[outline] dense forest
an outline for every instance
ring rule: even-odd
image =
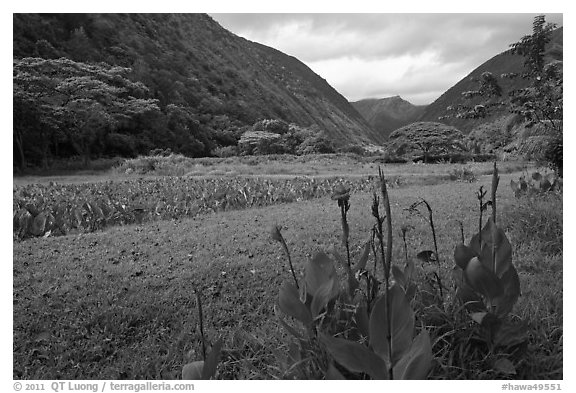
[[[280,152],[308,151],[333,149],[339,146],[382,142],[380,138],[353,107],[324,80],[299,61],[276,50],[238,37],[224,29],[208,16],[199,14],[14,14],[13,46],[14,110],[14,166],[20,168],[31,166],[48,166],[57,158],[81,157],[85,165],[93,158],[112,156],[130,157],[155,151],[167,150],[193,157],[235,153],[242,135],[248,131],[267,131],[268,119],[277,119],[291,144],[279,146]]]

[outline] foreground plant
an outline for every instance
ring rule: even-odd
[[[332,336],[322,333],[320,338],[327,351],[340,366],[353,373],[364,374],[373,379],[425,379],[431,367],[432,352],[429,334],[424,329],[414,338],[414,315],[404,290],[398,282],[391,283],[392,259],[392,227],[389,197],[383,173],[379,170],[382,198],[386,216],[380,216],[378,207],[379,199],[375,193],[372,212],[376,220],[376,233],[379,243],[380,256],[384,271],[384,293],[377,298],[370,314],[367,331],[368,347],[362,343]],[[343,375],[333,363],[327,371],[327,378],[345,379]],[[386,226],[386,243],[384,239],[384,222]]]
[[[196,295],[198,307],[198,313],[200,328],[202,347],[202,352],[203,360],[194,361],[185,365],[182,370],[182,380],[209,380],[215,376],[221,353],[222,345],[222,339],[218,339],[207,356],[206,351],[206,341],[204,333],[202,305],[200,294],[196,289]]]
[[[549,192],[561,191],[563,186],[562,179],[553,172],[543,175],[538,172],[534,172],[526,181],[527,176],[521,176],[518,181],[511,180],[510,185],[516,198],[527,195],[527,196],[538,195]]]
[[[441,266],[436,233],[433,217],[433,211],[429,203],[424,199],[420,197],[420,201],[414,203],[407,209],[411,214],[415,214],[425,218],[430,226],[431,230],[434,247],[434,251],[428,250],[421,251],[415,256],[420,260],[426,263],[435,263],[438,269],[433,274],[437,287],[438,292],[436,296],[439,304],[442,305],[444,300],[443,286],[440,274],[441,274]],[[419,211],[419,206],[425,205],[428,213],[427,217]]]
[[[526,340],[525,327],[513,325],[506,317],[512,310],[520,295],[520,283],[516,269],[512,263],[512,247],[504,232],[496,223],[496,193],[499,182],[498,170],[494,163],[491,194],[492,215],[481,230],[473,236],[468,245],[461,244],[456,247],[454,254],[455,263],[454,276],[457,286],[456,297],[461,301],[473,320],[480,326],[481,338],[488,346],[489,353],[493,355],[498,347],[510,348],[519,344]],[[511,370],[513,366],[506,357],[499,360],[499,366]],[[480,197],[480,214],[485,209]],[[484,196],[481,189],[479,196]]]

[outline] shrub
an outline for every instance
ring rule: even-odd
[[[455,181],[463,181],[472,183],[478,180],[476,174],[468,167],[458,167],[460,168],[455,168],[450,171],[449,176],[450,180]]]
[[[237,146],[222,146],[224,147],[219,147],[215,148],[212,152],[215,156],[223,158],[225,158],[239,155],[239,150]]]

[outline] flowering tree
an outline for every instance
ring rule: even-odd
[[[90,158],[91,148],[105,129],[113,129],[137,115],[159,110],[156,100],[144,98],[149,91],[142,83],[130,81],[126,76],[129,72],[129,68],[113,66],[104,63],[90,64],[77,62],[64,58],[58,59],[25,58],[13,60],[14,137],[23,166],[26,161],[24,148],[26,143],[41,143],[45,152],[56,131],[63,133],[79,154],[83,156],[85,166]]]

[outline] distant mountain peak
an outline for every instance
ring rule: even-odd
[[[386,138],[394,130],[413,122],[424,112],[425,106],[417,106],[404,99],[400,95],[390,96],[391,97],[366,99],[351,103],[356,109],[381,136]]]

